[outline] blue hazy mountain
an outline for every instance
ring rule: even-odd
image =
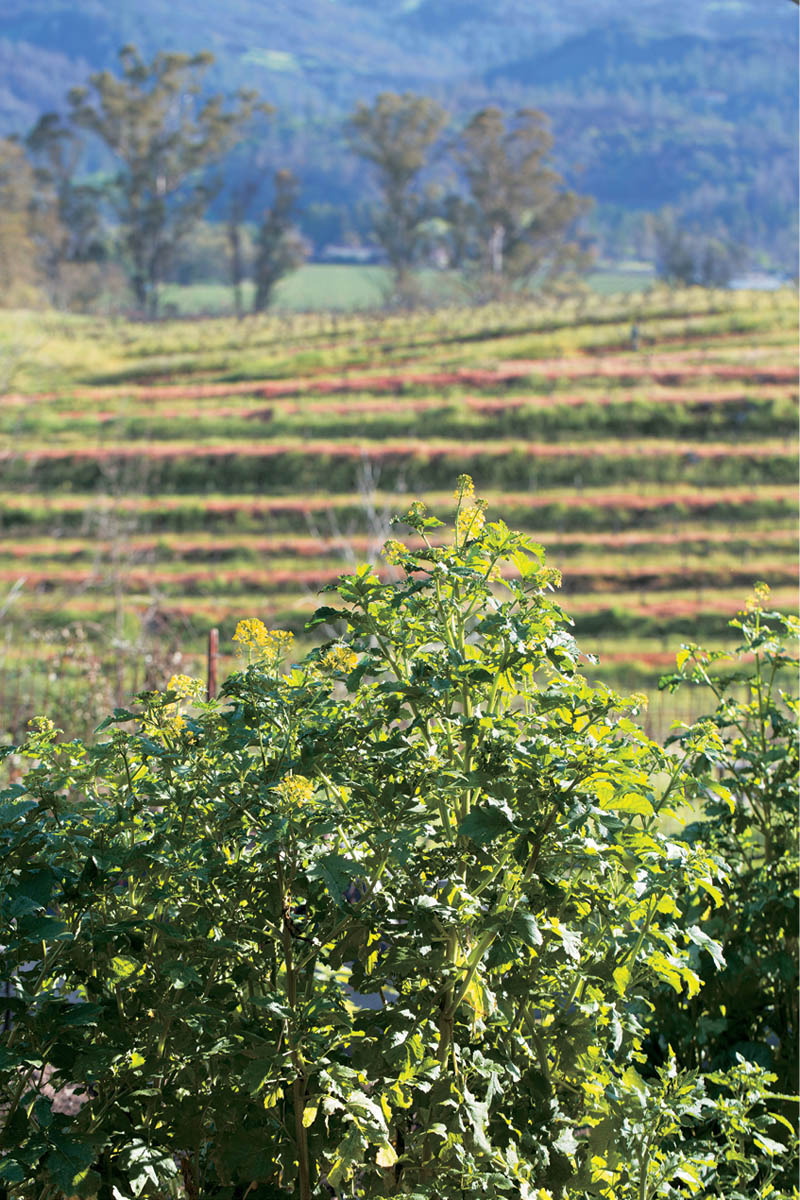
[[[552,117],[559,165],[573,183],[596,197],[600,218],[624,223],[625,212],[675,205],[691,220],[721,228],[754,244],[782,243],[781,257],[791,253],[796,193],[798,7],[789,0],[503,0],[9,0],[7,0],[0,0],[0,133],[27,131],[42,111],[62,107],[66,91],[97,69],[113,68],[119,47],[133,41],[147,57],[159,50],[211,50],[216,58],[212,82],[217,88],[255,87],[279,109],[276,144],[287,163],[302,175],[310,203],[345,205],[358,177],[352,164],[343,169],[342,118],[357,102],[384,90],[421,90],[448,104],[456,120],[488,103],[540,107]]]
[[[540,81],[554,86],[581,73],[631,63],[637,41],[643,60],[650,60],[655,77],[657,62],[679,60],[697,39],[744,50],[748,41],[764,51],[774,43],[790,50],[797,44],[797,8],[787,0],[660,0],[490,0],[225,0],[28,0],[2,0],[0,7],[0,128],[27,126],[40,110],[58,104],[65,81],[79,83],[89,70],[113,66],[117,49],[132,41],[148,55],[160,49],[211,49],[218,58],[218,75],[230,88],[245,82],[278,99],[340,106],[380,88],[411,87],[468,92],[488,79],[497,87],[505,77],[536,83],[520,64],[534,64]],[[628,32],[627,40],[608,38],[607,27]],[[774,75],[768,54],[763,59],[764,82]]]

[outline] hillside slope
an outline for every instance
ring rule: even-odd
[[[37,347],[0,401],[0,594],[7,608],[0,646],[0,723],[10,727],[47,707],[38,688],[51,685],[50,653],[62,655],[68,628],[119,656],[125,643],[140,672],[151,653],[174,654],[160,683],[182,663],[198,673],[204,633],[217,625],[225,646],[239,618],[253,616],[301,632],[319,590],[355,561],[376,561],[393,513],[407,508],[409,494],[424,496],[438,514],[450,512],[455,477],[467,470],[496,516],[543,542],[563,574],[563,599],[586,649],[600,653],[602,677],[650,689],[684,638],[725,644],[728,623],[758,578],[773,586],[776,605],[796,610],[797,437],[796,302],[790,291],[763,296],[696,290],[614,302],[599,297],[546,310],[537,305],[377,317],[338,314],[144,325],[40,314],[4,316],[0,328]],[[85,691],[90,672],[75,658],[64,668]],[[640,326],[639,349],[631,348],[631,320]]]

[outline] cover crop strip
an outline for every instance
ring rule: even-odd
[[[347,567],[344,562],[329,565],[321,564],[304,568],[291,564],[266,568],[213,566],[201,569],[162,563],[157,567],[127,567],[116,572],[112,581],[107,572],[96,567],[85,569],[54,564],[46,569],[26,569],[24,583],[27,589],[104,589],[122,585],[127,592],[144,592],[155,589],[162,595],[220,595],[238,593],[288,591],[298,588],[319,589],[337,579]],[[773,586],[792,585],[797,579],[797,566],[787,560],[756,558],[752,561],[714,562],[708,564],[705,558],[690,565],[667,565],[657,562],[645,562],[627,566],[614,566],[607,560],[596,560],[585,565],[564,565],[563,590],[565,594],[606,592],[627,589],[646,589],[649,593],[680,588],[731,587],[750,588],[754,579],[763,579]],[[0,566],[0,585],[12,585],[20,579],[19,568]],[[396,578],[396,572],[378,565],[374,573],[386,581]],[[506,577],[516,578],[515,570],[507,570]]]
[[[269,398],[315,395],[333,395],[363,392],[402,394],[405,390],[446,388],[451,386],[492,388],[532,378],[556,382],[567,380],[589,379],[622,385],[645,382],[669,386],[683,386],[692,381],[716,380],[760,385],[791,385],[797,382],[797,370],[791,365],[756,366],[751,363],[688,361],[683,355],[668,356],[584,357],[514,360],[489,368],[465,368],[396,372],[356,372],[345,375],[309,376],[270,380],[227,381],[214,383],[172,384],[155,387],[138,384],[124,387],[82,389],[70,392],[70,399],[82,405],[119,398],[151,403],[169,400],[222,398],[238,395]],[[56,400],[64,393],[47,392],[31,395],[11,394],[0,398],[0,405]]]
[[[102,491],[91,493],[0,493],[0,515],[4,528],[79,527],[88,522],[92,528],[102,521],[143,520],[149,529],[179,530],[256,527],[258,531],[283,532],[308,531],[309,522],[326,521],[346,522],[348,531],[358,532],[365,528],[364,497],[358,493],[271,496],[215,495],[109,495]],[[687,519],[744,524],[764,520],[793,520],[798,512],[798,497],[795,485],[698,489],[682,486],[649,485],[646,490],[638,482],[633,489],[586,488],[578,494],[573,487],[526,492],[482,490],[494,511],[528,529],[533,518],[542,527],[583,530],[589,528],[657,528],[667,522],[672,526]],[[375,510],[390,515],[402,511],[408,497],[397,493],[375,492],[370,499]],[[433,508],[443,508],[450,503],[450,494],[428,491],[424,497]]]
[[[421,438],[373,442],[296,441],[253,443],[158,443],[135,447],[125,443],[100,447],[20,447],[0,454],[3,477],[9,486],[87,490],[104,487],[108,471],[116,472],[131,490],[163,490],[169,486],[180,492],[219,490],[233,477],[241,490],[277,493],[304,486],[311,489],[323,480],[328,491],[349,493],[366,463],[403,477],[408,487],[416,492],[441,488],[465,470],[489,487],[511,489],[534,488],[540,483],[579,489],[617,480],[700,485],[794,483],[797,477],[796,445],[791,442],[683,442],[657,439],[568,442],[499,441],[489,442],[426,441]]]
[[[754,389],[642,392],[638,389],[498,397],[469,395],[397,400],[384,397],[360,397],[347,401],[272,401],[269,406],[222,407],[213,402],[201,408],[189,400],[183,408],[120,403],[117,409],[88,410],[56,409],[49,403],[26,408],[23,415],[13,408],[0,415],[5,436],[15,439],[8,448],[29,437],[66,447],[111,436],[115,441],[184,440],[227,438],[353,437],[386,438],[413,430],[415,436],[497,440],[512,434],[518,437],[547,437],[561,442],[580,437],[690,437],[704,442],[726,434],[741,437],[795,435],[798,412],[795,392],[790,389]]]
[[[633,597],[627,592],[568,596],[567,610],[575,617],[578,632],[598,639],[627,636],[655,639],[660,643],[682,635],[694,640],[699,629],[705,638],[729,638],[728,622],[743,606],[742,588],[730,590],[705,588],[692,594],[685,591],[656,593],[651,597]],[[309,615],[319,604],[319,597],[312,593],[301,594],[279,593],[268,596],[257,593],[231,597],[197,597],[165,598],[158,603],[159,618],[168,625],[186,621],[199,633],[219,625],[223,641],[230,637],[243,611],[273,625],[279,624],[301,635]],[[80,595],[72,597],[33,595],[26,600],[26,616],[45,626],[63,627],[68,622],[114,620],[114,597]],[[786,612],[798,612],[796,588],[777,588],[771,598],[776,607]],[[152,610],[152,597],[145,595],[128,597],[129,611],[143,614]],[[591,643],[584,648],[591,652]]]
[[[223,538],[214,534],[194,535],[164,533],[156,535],[123,536],[127,554],[140,556],[195,558],[214,562],[235,556],[254,558],[290,557],[295,558],[317,557],[321,554],[369,555],[374,551],[377,539],[357,534],[335,537],[244,534],[231,534]],[[676,554],[704,556],[720,547],[740,554],[753,552],[766,546],[780,548],[794,554],[798,548],[795,526],[783,528],[763,528],[752,532],[684,527],[680,532],[566,533],[549,530],[521,530],[546,546],[550,556],[580,552],[583,547],[612,552],[628,552],[663,547]],[[7,538],[0,545],[0,562],[23,562],[98,559],[116,554],[116,543],[108,539],[68,537],[54,538],[32,537],[19,540]],[[419,549],[423,543],[407,537],[406,544]]]

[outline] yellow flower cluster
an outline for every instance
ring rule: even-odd
[[[242,647],[252,650],[258,650],[266,646],[269,636],[269,632],[261,620],[257,618],[242,619],[238,623],[232,641],[240,643]]]
[[[35,716],[27,722],[28,726],[34,733],[42,735],[49,735],[56,732],[56,728],[54,722],[50,719],[43,716]]]
[[[194,736],[186,727],[186,721],[181,709],[181,702],[202,700],[205,693],[205,688],[202,680],[183,674],[173,674],[167,685],[166,691],[177,693],[178,699],[166,707],[164,713],[166,723],[162,725],[156,725],[152,731],[156,733],[185,734],[192,741]]]
[[[402,543],[395,539],[390,539],[384,545],[381,552],[384,558],[388,564],[393,565],[399,564],[403,556],[407,551],[407,547]]]
[[[458,476],[454,497],[457,503],[457,507],[455,523],[456,545],[464,546],[468,540],[478,537],[485,524],[485,511],[488,505],[485,500],[475,498],[473,480],[467,473]]]
[[[284,777],[275,789],[287,804],[293,806],[299,806],[311,799],[313,792],[313,784],[311,780],[302,775],[291,774]]]
[[[175,691],[181,699],[193,700],[202,698],[204,690],[204,686],[201,680],[184,674],[178,674],[171,677],[167,686],[167,691]]]
[[[539,570],[537,577],[538,584],[543,587],[548,585],[554,588],[560,588],[562,584],[562,574],[557,568],[551,567],[544,567]]]
[[[358,661],[356,653],[346,645],[340,643],[328,649],[322,657],[322,664],[325,669],[332,672],[336,671],[348,673],[353,670]]]
[[[275,666],[289,649],[293,641],[293,635],[290,631],[268,630],[259,618],[250,618],[239,621],[232,640],[239,643],[238,649],[240,654],[247,657],[249,662],[264,662]]]
[[[474,483],[472,477],[467,474],[458,475],[456,488],[454,492],[454,497],[457,502],[465,501],[469,502],[474,495]]]
[[[456,538],[458,543],[462,545],[468,540],[477,537],[485,525],[485,515],[486,501],[478,501],[474,504],[460,509],[456,519]]]
[[[745,610],[747,613],[760,612],[767,606],[770,600],[770,590],[769,585],[764,582],[756,582],[753,593],[747,600]]]

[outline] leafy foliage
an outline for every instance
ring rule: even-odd
[[[692,783],[689,794],[697,808],[697,819],[684,831],[686,843],[724,857],[731,869],[725,888],[725,903],[712,912],[703,894],[692,891],[681,899],[683,919],[689,928],[704,931],[695,941],[695,966],[705,986],[683,1005],[663,995],[657,998],[655,1023],[660,1047],[671,1046],[685,1065],[695,1068],[726,1069],[741,1055],[775,1074],[780,1092],[794,1094],[798,1088],[797,903],[798,850],[796,833],[798,760],[797,723],[797,657],[792,653],[798,632],[797,619],[769,610],[769,589],[762,583],[732,626],[741,631],[741,642],[734,654],[711,653],[689,643],[678,654],[678,672],[662,682],[667,687],[692,686],[710,690],[717,706],[695,729],[674,735]],[[703,943],[708,935],[721,945],[724,962]],[[794,1105],[785,1109],[795,1119]]]
[[[253,93],[240,93],[235,108],[226,109],[220,93],[201,99],[202,81],[214,58],[210,53],[195,54],[159,53],[147,64],[134,46],[127,45],[119,52],[120,74],[103,71],[90,76],[89,86],[73,89],[69,96],[72,122],[98,137],[116,159],[119,169],[104,189],[118,219],[133,290],[140,305],[154,316],[166,260],[207,207],[214,190],[211,184],[199,174],[223,155],[239,129],[250,119],[256,104]]]
[[[451,546],[432,547],[428,535],[441,524],[416,502],[402,519],[421,539],[420,550],[393,540],[384,549],[396,583],[383,583],[368,566],[338,582],[339,605],[320,608],[316,625],[338,623],[342,634],[284,674],[289,637],[254,620],[240,623],[243,670],[228,680],[221,701],[202,705],[197,685],[177,676],[166,693],[142,693],[138,712],[118,709],[104,724],[108,739],[93,747],[59,741],[45,720],[22,748],[34,765],[24,781],[1,796],[0,908],[4,917],[0,978],[9,981],[0,1070],[0,1175],[15,1195],[647,1198],[769,1182],[769,1171],[714,1148],[758,1127],[767,1160],[783,1148],[764,1113],[764,1079],[744,1067],[713,1082],[730,1100],[714,1102],[712,1137],[704,1085],[669,1062],[655,1084],[643,1079],[651,995],[661,980],[675,995],[701,988],[692,950],[699,938],[678,921],[675,894],[704,894],[712,908],[723,901],[724,867],[715,852],[662,835],[659,826],[683,793],[686,771],[641,733],[633,718],[641,701],[588,685],[579,670],[579,652],[553,594],[558,574],[545,565],[543,550],[500,522],[488,523],[468,477],[460,477]],[[520,576],[501,583],[497,567],[513,562]],[[718,957],[716,942],[699,934],[702,946]]]
[[[375,235],[385,254],[392,271],[398,296],[408,299],[412,282],[410,273],[424,240],[424,222],[433,215],[429,198],[420,190],[419,178],[429,161],[431,152],[447,120],[447,114],[438,102],[421,94],[382,92],[370,106],[362,102],[357,105],[348,122],[347,131],[351,149],[372,166],[383,206],[375,216]]]
[[[521,110],[507,124],[500,108],[490,107],[475,114],[463,130],[457,156],[467,185],[469,199],[463,210],[450,203],[465,226],[462,238],[466,245],[464,255],[483,293],[493,295],[536,278],[540,286],[576,269],[583,259],[577,244],[567,239],[580,214],[590,205],[588,201],[563,187],[563,181],[548,160],[553,143],[544,114],[531,109]]]
[[[291,173],[284,170],[275,173],[275,192],[273,204],[264,214],[257,236],[254,270],[255,292],[253,306],[255,311],[262,311],[268,307],[276,286],[282,278],[300,266],[306,255],[306,249],[294,224],[298,185]]]

